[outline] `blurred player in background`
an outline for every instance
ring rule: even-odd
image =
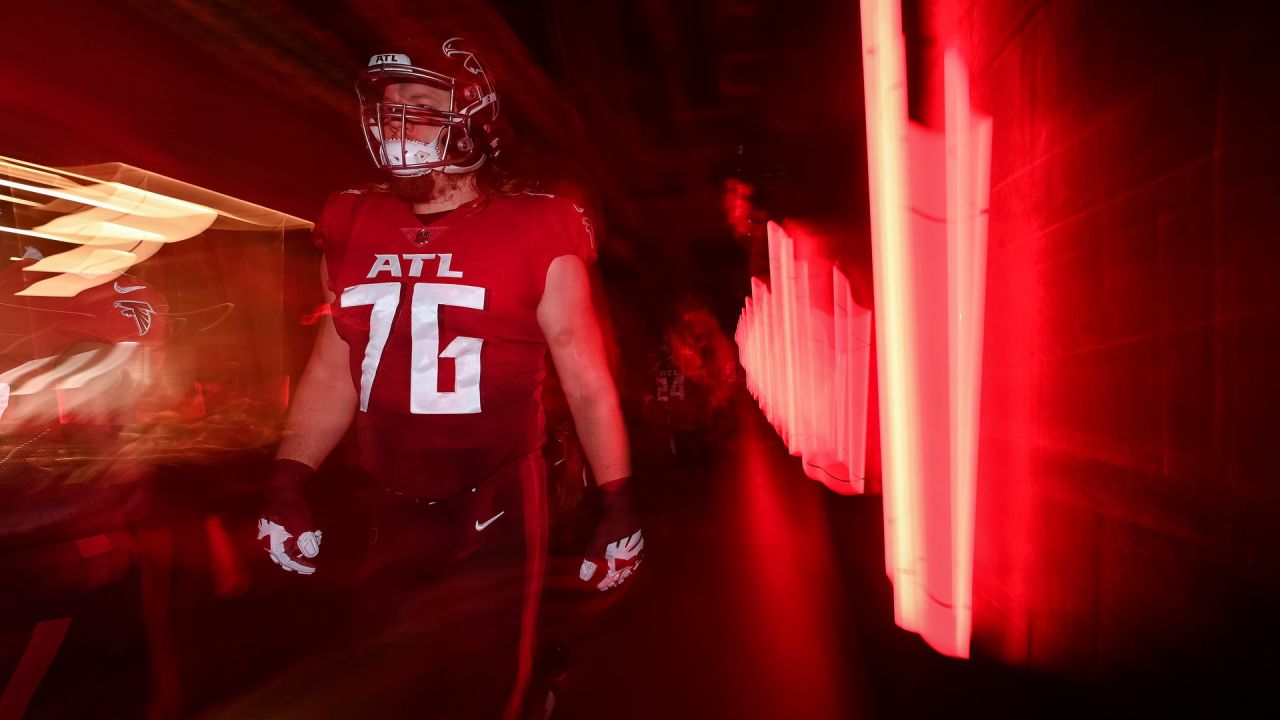
[[[166,334],[166,299],[144,280],[124,274],[66,298],[29,293],[32,285],[51,276],[28,269],[43,256],[40,250],[27,246],[21,256],[0,268],[0,575],[13,591],[0,593],[0,664],[13,674],[0,679],[5,701],[0,714],[23,706],[57,714],[61,698],[54,689],[31,701],[68,632],[77,633],[84,621],[93,626],[94,641],[112,643],[115,650],[132,640],[102,628],[108,624],[124,629],[128,623],[93,621],[108,598],[137,591],[120,583],[135,563],[130,526],[144,500],[148,466],[129,449],[136,444],[129,431],[155,382]],[[103,691],[102,697],[144,698],[142,694],[119,688]],[[78,675],[70,681],[75,688],[93,685]]]

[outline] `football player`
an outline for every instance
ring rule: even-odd
[[[272,560],[285,570],[310,576],[323,539],[303,499],[303,485],[355,422],[361,468],[373,479],[371,544],[357,583],[357,612],[370,638],[381,634],[399,647],[425,648],[411,659],[427,675],[417,711],[481,718],[514,711],[528,677],[540,574],[545,564],[544,426],[540,394],[549,350],[595,478],[604,509],[579,567],[578,582],[595,593],[621,585],[640,563],[644,540],[634,507],[628,441],[592,301],[588,269],[596,251],[591,222],[572,201],[554,196],[504,191],[493,170],[502,138],[499,90],[476,48],[463,38],[420,39],[389,44],[372,57],[357,84],[361,126],[371,158],[386,174],[386,183],[331,195],[316,226],[315,241],[324,254],[321,276],[331,315],[322,320],[310,360],[300,380],[268,486],[258,534]],[[519,643],[512,660],[492,655]]]

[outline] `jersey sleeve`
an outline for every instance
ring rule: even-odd
[[[313,243],[327,255],[341,251],[350,236],[358,199],[364,193],[354,188],[331,194],[327,199],[315,224],[312,236]]]
[[[596,256],[594,230],[584,209],[565,198],[551,197],[545,201],[544,209],[546,213],[538,261],[542,271],[536,286],[536,293],[539,298],[545,290],[546,277],[551,265],[557,258],[570,255],[579,257],[588,264],[594,263]]]
[[[594,262],[597,256],[597,248],[593,224],[585,209],[575,204],[572,200],[558,197],[551,200],[553,219],[552,225],[554,236],[549,243],[550,254],[548,258],[548,263],[558,257],[566,255],[576,255],[588,263]]]
[[[169,307],[165,296],[148,283],[130,275],[123,274],[110,281],[83,291],[73,297],[13,297],[11,312],[0,314],[7,321],[0,324],[0,332],[20,339],[9,348],[27,359],[56,355],[81,342],[112,344],[127,342],[156,347],[164,344],[168,336]]]
[[[312,243],[321,250],[325,251],[330,243],[330,238],[334,229],[335,199],[338,195],[330,195],[326,200],[319,217],[315,222],[312,235]]]
[[[312,243],[322,251],[329,268],[328,289],[336,296],[340,293],[335,283],[333,274],[342,264],[349,245],[360,198],[363,192],[352,189],[331,194],[327,199],[315,224],[312,236]]]

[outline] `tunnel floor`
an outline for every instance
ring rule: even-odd
[[[1138,685],[1033,673],[980,656],[965,661],[944,657],[893,623],[892,588],[885,575],[879,496],[841,497],[808,478],[745,394],[715,432],[671,456],[669,439],[636,447],[652,461],[640,470],[647,549],[644,566],[598,627],[560,655],[552,688],[556,719],[695,718],[829,718],[1122,716],[1170,707],[1161,677]],[[338,550],[361,532],[358,518],[340,522],[345,496],[337,478],[320,479],[318,515],[335,517],[326,533],[329,565],[311,579],[285,575],[261,558],[252,542],[254,494],[227,490],[252,486],[252,478],[226,467],[223,486],[189,484],[150,496],[143,525],[133,531],[132,562],[89,590],[50,595],[56,599],[6,619],[0,646],[6,678],[32,639],[33,622],[73,618],[56,657],[29,702],[27,717],[291,717],[284,701],[273,711],[250,712],[244,699],[271,693],[274,683],[319,657],[342,653],[346,587],[360,557]],[[304,678],[290,693],[311,693]],[[1174,679],[1194,684],[1198,680],[1189,672]],[[1207,683],[1203,695],[1213,704],[1214,693]]]

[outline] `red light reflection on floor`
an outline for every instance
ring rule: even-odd
[[[738,602],[724,611],[744,626],[756,628],[746,643],[754,662],[770,680],[754,688],[756,711],[752,717],[856,717],[870,694],[864,684],[864,661],[857,648],[837,642],[838,592],[829,530],[821,503],[822,493],[810,487],[795,493],[785,455],[770,446],[776,442],[757,421],[745,416],[753,411],[745,402],[740,405],[741,448],[733,473],[740,481],[721,490],[732,495],[723,499],[739,552],[733,552],[725,564],[734,580]]]

